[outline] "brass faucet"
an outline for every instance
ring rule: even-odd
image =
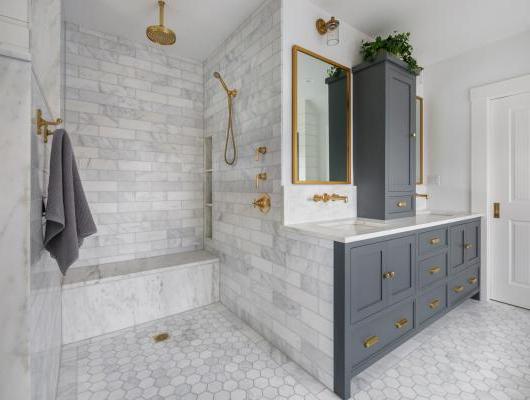
[[[348,197],[346,196],[339,195],[334,193],[330,195],[330,194],[325,193],[321,195],[316,193],[313,197],[313,201],[318,202],[325,202],[325,203],[329,201],[342,201],[345,203],[349,202],[348,201]]]

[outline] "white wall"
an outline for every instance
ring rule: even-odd
[[[340,30],[340,44],[336,46],[327,46],[325,37],[317,33],[314,22],[319,18],[329,19],[331,14],[315,6],[307,0],[289,0],[283,2],[282,69],[282,183],[284,190],[284,223],[288,224],[318,220],[354,217],[356,213],[355,188],[351,185],[293,185],[291,179],[291,93],[292,71],[291,53],[293,45],[298,45],[346,66],[352,66],[362,61],[359,51],[361,40],[370,40],[370,37],[341,21]],[[313,202],[311,199],[314,194],[323,192],[344,194],[349,196],[350,200],[347,204],[340,202],[331,202],[327,204]],[[335,16],[340,20],[340,15]]]
[[[530,73],[530,31],[523,33],[427,67],[424,72],[426,163],[427,190],[432,196],[428,206],[433,209],[458,210],[470,210],[470,107],[469,92],[470,88]],[[440,186],[434,183],[436,175],[440,177]]]

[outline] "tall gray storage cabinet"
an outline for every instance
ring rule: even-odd
[[[353,109],[355,182],[357,186],[357,211],[358,217],[377,219],[392,219],[415,215],[415,120],[416,76],[407,69],[407,64],[387,53],[382,53],[372,62],[366,62],[352,68],[353,74]]]

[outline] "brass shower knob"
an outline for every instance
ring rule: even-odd
[[[265,214],[268,213],[271,207],[271,199],[269,195],[265,193],[263,193],[258,198],[254,200],[251,204],[254,208],[258,208],[261,212]]]

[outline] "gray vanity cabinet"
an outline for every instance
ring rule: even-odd
[[[404,299],[412,295],[415,289],[415,259],[416,239],[414,235],[397,239],[353,248],[350,252],[351,280],[350,284],[351,300],[351,321],[354,323],[388,306]],[[359,275],[363,279],[358,279]]]
[[[410,216],[415,214],[415,104],[416,92],[415,75],[409,72],[405,63],[390,55],[383,53],[373,61],[361,64],[353,68],[353,109],[355,180],[357,187],[357,216],[376,219],[389,219]]]
[[[334,390],[343,400],[350,397],[350,379],[451,309],[469,297],[478,296],[480,268],[480,219],[471,219],[466,221],[351,243],[334,243]]]
[[[450,240],[449,273],[454,274],[461,271],[478,260],[480,255],[480,225],[477,221],[472,223],[462,224],[451,227],[449,231]]]

